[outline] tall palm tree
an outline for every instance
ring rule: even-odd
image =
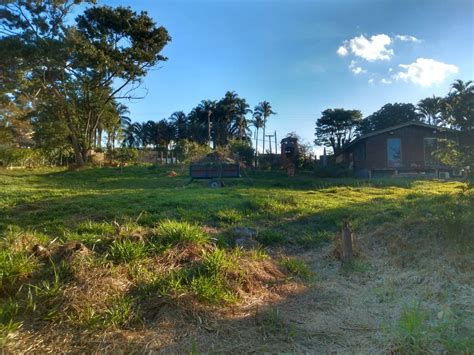
[[[256,128],[255,148],[255,166],[259,165],[258,164],[258,137],[259,129],[264,127],[264,121],[262,116],[261,113],[257,112],[254,112],[253,115],[252,125]]]
[[[237,109],[236,113],[237,115],[234,123],[233,130],[237,132],[238,134],[238,138],[239,140],[243,140],[247,135],[248,130],[249,130],[248,126],[248,122],[245,116],[249,113],[252,113],[252,111],[244,98],[237,101]]]
[[[180,140],[189,138],[188,135],[188,125],[188,119],[186,115],[183,111],[177,111],[172,114],[169,119],[174,125],[176,130],[176,139]]]
[[[269,102],[267,101],[262,101],[264,102],[260,102],[255,108],[254,111],[260,113],[260,114],[263,118],[263,151],[265,154],[265,131],[267,119],[272,115],[276,114],[277,113],[273,111],[271,106]]]
[[[442,98],[434,96],[420,100],[418,104],[418,111],[427,119],[429,124],[438,124],[439,115],[442,109],[441,105]]]
[[[207,132],[208,142],[210,143],[212,139],[212,126],[211,117],[214,113],[216,111],[216,107],[217,103],[215,100],[202,100],[200,104],[199,104],[197,108],[206,114],[207,120]],[[215,140],[213,145],[215,149]]]

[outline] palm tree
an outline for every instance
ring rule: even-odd
[[[254,118],[252,121],[252,123],[256,129],[255,148],[255,164],[257,167],[258,163],[258,137],[259,129],[264,127],[264,121],[260,112],[254,112],[253,116]]]
[[[138,147],[139,145],[139,141],[137,138],[137,125],[135,122],[134,124],[130,123],[128,125],[124,127],[123,131],[123,135],[122,146],[131,148],[132,147]]]
[[[474,92],[474,82],[472,81],[463,82],[462,80],[458,79],[451,85],[452,92],[457,95],[461,95],[465,94],[472,93]]]
[[[429,124],[438,124],[439,115],[442,109],[441,104],[441,98],[434,96],[420,100],[418,104],[418,111],[427,119]]]
[[[186,115],[183,111],[177,111],[179,112],[175,112],[170,116],[169,120],[174,124],[176,131],[176,138],[177,140],[190,138],[188,136],[188,119]]]
[[[254,111],[260,113],[260,114],[263,118],[263,151],[265,154],[265,134],[266,122],[269,117],[270,116],[275,114],[277,113],[273,111],[271,106],[269,102],[265,101],[262,101],[264,102],[260,102],[255,108]]]
[[[212,127],[211,117],[215,111],[216,109],[217,102],[214,100],[202,100],[200,104],[199,104],[197,108],[202,111],[206,113],[207,121],[207,132],[208,142],[210,143],[212,139],[211,135],[212,131],[211,127]],[[215,149],[215,140],[213,145]]]
[[[237,116],[233,127],[233,134],[236,130],[238,133],[238,138],[239,140],[243,140],[246,135],[247,137],[248,130],[249,130],[248,126],[248,122],[245,116],[249,113],[252,113],[252,110],[249,109],[249,105],[247,103],[245,99],[239,99],[236,106],[237,106],[237,113],[236,111]]]
[[[472,130],[473,125],[472,118],[474,114],[473,110],[474,96],[474,82],[470,81],[464,82],[458,79],[452,84],[450,93],[448,95],[444,100],[443,113],[443,118],[448,124],[453,125],[458,128],[462,128],[463,127],[468,130]]]

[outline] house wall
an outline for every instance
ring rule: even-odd
[[[365,168],[372,170],[382,170],[387,169],[396,170],[421,170],[438,168],[431,166],[425,166],[424,153],[424,138],[446,138],[448,133],[436,131],[430,128],[415,126],[409,126],[366,138],[366,164]],[[397,167],[391,167],[388,165],[387,148],[387,142],[389,138],[399,138],[401,142],[401,166]]]

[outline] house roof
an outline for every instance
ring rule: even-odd
[[[448,128],[431,125],[424,123],[415,121],[406,122],[401,124],[378,130],[368,133],[357,138],[343,147],[338,154],[342,153],[349,148],[359,142],[367,138],[388,132],[409,126],[417,126],[430,129],[435,129],[439,131],[446,131],[457,132],[456,130]]]

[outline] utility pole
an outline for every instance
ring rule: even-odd
[[[265,137],[268,137],[269,142],[270,154],[272,154],[272,149],[271,138],[275,136],[273,135],[265,135]]]
[[[278,154],[277,144],[277,140],[276,129],[274,133],[275,143],[275,154]]]

